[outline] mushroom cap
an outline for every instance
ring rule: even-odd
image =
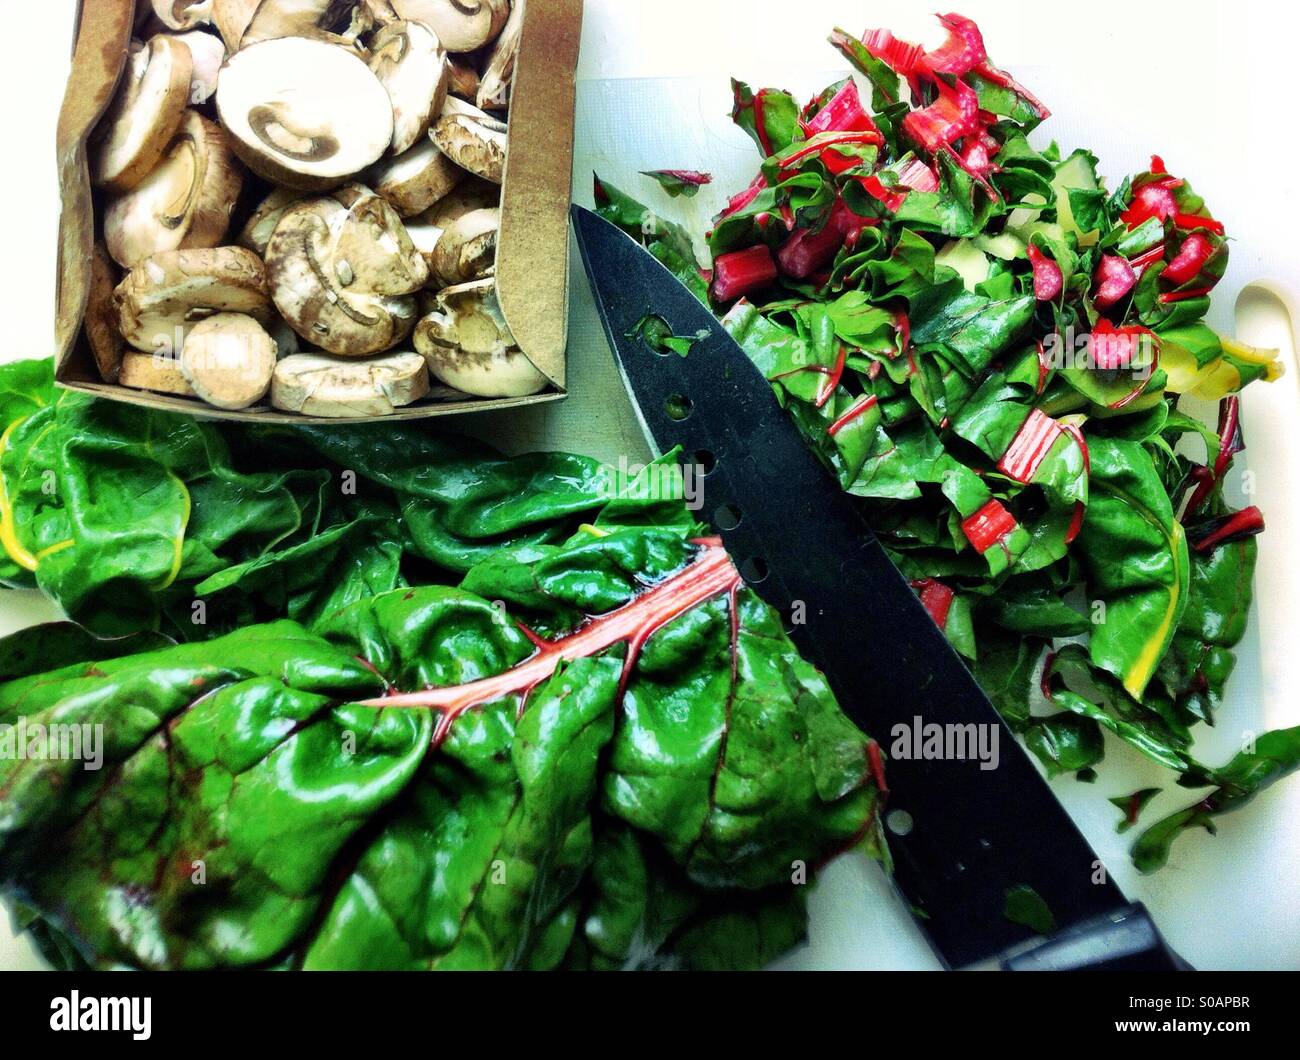
[[[475,176],[466,175],[453,190],[441,198],[429,209],[406,220],[406,226],[415,246],[425,259],[433,278],[438,279],[432,257],[443,232],[454,220],[473,210],[496,207],[500,200],[500,188]]]
[[[156,168],[135,189],[110,201],[104,216],[104,238],[111,256],[127,269],[157,253],[182,248],[210,248],[221,244],[229,227],[230,217],[243,185],[243,174],[221,127],[190,110]]]
[[[431,373],[442,382],[462,392],[481,397],[514,397],[535,394],[547,386],[547,380],[518,348],[501,312],[493,278],[443,289],[437,296],[437,309],[422,318],[416,328],[414,339],[416,348],[425,358]]]
[[[373,293],[396,296],[410,294],[425,286],[429,279],[427,267],[411,239],[400,217],[390,204],[364,185],[350,184],[336,190],[330,197],[348,211],[338,222],[331,257],[341,267],[335,270],[344,286],[355,286]]]
[[[243,312],[266,324],[273,317],[264,267],[259,257],[242,247],[169,251],[152,257],[130,271],[114,292],[119,331],[126,342],[140,351],[173,353],[182,347],[189,331],[201,320],[221,312]]]
[[[449,74],[446,53],[436,34],[429,27],[417,22],[396,21],[382,27],[370,42],[369,66],[384,86],[390,98],[394,115],[394,135],[388,152],[394,155],[401,155],[423,140],[433,117],[440,112],[447,93]]]
[[[421,219],[444,228],[463,215],[475,210],[500,206],[501,190],[499,186],[475,176],[470,176],[459,183],[456,188],[444,196],[422,215]]]
[[[350,50],[358,47],[354,30],[364,24],[365,18],[358,10],[357,0],[260,0],[242,34],[240,48],[260,41],[292,37],[316,39],[342,45]],[[352,27],[345,34],[335,34],[324,28],[338,21],[345,15],[352,15]]]
[[[478,107],[488,110],[504,110],[508,108],[515,66],[521,42],[526,5],[522,0],[518,0],[512,5],[507,22],[494,43],[479,85],[474,95],[474,99]]]
[[[422,22],[431,28],[449,52],[467,52],[480,48],[494,40],[503,28],[509,15],[510,6],[508,0],[389,0],[394,11],[402,19]]]
[[[212,20],[226,44],[229,52],[234,53],[239,49],[245,33],[263,0],[214,0],[213,5]]]
[[[416,316],[416,301],[408,294],[427,282],[427,267],[391,207],[365,189],[340,189],[339,197],[356,199],[349,204],[337,197],[312,199],[288,209],[268,245],[266,262],[272,298],[284,319],[304,339],[338,356],[364,356],[391,348],[410,334]]]
[[[418,353],[396,352],[362,360],[350,360],[314,354],[298,354],[283,358],[275,367],[270,403],[276,408],[308,415],[339,418],[384,416],[420,399],[428,393],[430,384],[425,361]]]
[[[342,5],[355,6],[352,0],[213,0],[212,20],[232,53],[244,47],[263,40],[290,37],[311,37],[343,43],[343,38],[336,38],[320,29],[321,22],[339,13]]]
[[[145,179],[159,163],[185,117],[190,94],[193,63],[191,51],[175,38],[161,35],[152,39],[147,46],[137,46],[132,52],[117,95],[109,112],[101,123],[94,154],[93,177],[95,183],[118,193],[129,191]]]
[[[213,407],[231,410],[248,408],[261,400],[269,389],[278,354],[276,343],[256,319],[241,313],[220,313],[196,323],[187,336],[180,354],[181,371],[197,395]]]
[[[467,174],[438,149],[427,135],[403,154],[380,163],[370,174],[370,179],[377,192],[393,206],[403,219],[423,212],[454,189]]]
[[[181,370],[178,359],[173,355],[127,351],[122,360],[117,381],[121,386],[184,397],[197,397]]]
[[[260,257],[264,257],[271,238],[282,217],[289,208],[307,197],[307,193],[289,188],[276,188],[266,196],[246,221],[236,240],[237,244],[253,251]]]
[[[155,14],[165,25],[174,30],[190,30],[210,23],[213,15],[214,0],[152,0],[152,6]]]
[[[435,124],[431,135],[439,149],[461,167],[497,185],[503,183],[508,141],[506,124],[470,104],[450,96],[442,116]]]
[[[494,206],[464,213],[446,225],[433,251],[432,262],[435,274],[445,285],[454,286],[485,277],[494,269],[500,221],[500,210]]]
[[[207,102],[216,92],[220,71],[227,57],[227,51],[221,38],[209,32],[195,30],[173,36],[175,40],[184,44],[190,52],[193,67],[188,99],[192,106],[199,106]]]
[[[388,92],[362,59],[345,48],[316,39],[282,38],[256,42],[233,55],[222,69],[216,98],[218,111],[237,153],[254,172],[276,183],[305,190],[326,190],[371,166],[385,153],[393,139],[394,119]]]
[[[448,91],[451,96],[472,102],[476,99],[480,84],[480,77],[478,71],[469,63],[457,57],[449,57],[448,63],[449,75]]]

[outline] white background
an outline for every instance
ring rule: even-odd
[[[981,25],[992,58],[1031,88],[1055,113],[1037,138],[1094,149],[1111,179],[1142,170],[1153,151],[1194,184],[1234,238],[1230,270],[1217,294],[1211,323],[1231,333],[1237,293],[1251,281],[1267,277],[1300,292],[1296,218],[1300,192],[1295,92],[1297,24],[1289,8],[1254,0],[1009,4],[974,0],[959,7]],[[588,0],[581,67],[576,196],[586,202],[590,169],[630,183],[639,168],[736,168],[743,144],[725,127],[726,77],[809,90],[844,65],[824,40],[835,24],[855,32],[880,24],[931,47],[941,39],[930,2],[831,0]],[[1115,812],[1104,799],[1168,779],[1113,745],[1097,785],[1058,781],[1054,787],[1130,896],[1147,902],[1178,950],[1200,967],[1300,967],[1300,778],[1283,783],[1222,823],[1218,839],[1198,834],[1179,840],[1169,869],[1139,879],[1127,868],[1126,839],[1114,835]],[[42,0],[43,32],[10,49],[0,72],[5,152],[0,170],[4,254],[0,254],[0,361],[51,353],[57,213],[53,132],[70,53],[73,0]],[[1300,724],[1294,602],[1300,589],[1293,566],[1300,507],[1289,495],[1300,475],[1293,443],[1298,401],[1295,365],[1284,320],[1267,304],[1258,316],[1235,323],[1242,337],[1289,348],[1291,376],[1245,400],[1250,457],[1270,529],[1262,540],[1257,611],[1219,727],[1199,740],[1196,750],[1211,762],[1228,758],[1246,729]],[[585,283],[574,283],[569,401],[467,426],[512,448],[565,447],[612,459],[644,452],[597,329]],[[919,935],[872,866],[851,859],[836,864],[813,898],[812,945],[787,963],[805,967],[934,967]],[[28,594],[0,592],[0,633],[49,616],[48,605]],[[23,943],[10,940],[0,922],[0,968],[34,964]],[[10,30],[31,20],[31,3],[0,0]],[[688,220],[706,216],[725,189],[720,185],[689,205]],[[1190,799],[1176,791],[1153,806],[1159,813]]]

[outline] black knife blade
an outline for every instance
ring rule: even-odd
[[[795,645],[823,671],[845,712],[888,752],[896,726],[938,725],[955,734],[986,733],[999,749],[997,768],[984,768],[974,755],[963,758],[890,757],[887,768],[894,880],[941,959],[951,968],[985,961],[1033,938],[1034,932],[1003,915],[1009,890],[1027,885],[1043,898],[1059,925],[1123,921],[1124,896],[865,523],[856,505],[820,465],[775,397],[771,386],[710,311],[633,239],[595,214],[575,205],[573,215],[578,242],[609,341],[646,434],[660,454],[681,446],[684,461],[705,467],[702,517],[713,522],[752,589],[789,617],[801,603],[806,622],[789,626]],[[640,325],[650,314],[664,319],[674,334],[700,337],[686,357],[655,352],[640,335]]]

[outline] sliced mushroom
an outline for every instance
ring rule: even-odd
[[[320,355],[302,354],[286,357],[275,367],[270,403],[278,409],[309,415],[336,418],[384,416],[425,396],[431,387],[424,359],[417,353],[397,352],[365,360],[350,360]]]
[[[259,205],[243,226],[236,241],[238,245],[245,247],[264,257],[272,235],[287,210],[307,197],[306,193],[291,188],[276,188]]]
[[[135,46],[112,109],[101,124],[101,138],[96,146],[93,173],[95,183],[120,193],[133,189],[158,165],[185,117],[191,84],[193,61],[189,49],[172,37],[158,36],[145,45]]]
[[[232,54],[238,50],[245,33],[263,0],[214,0],[212,19],[226,44],[227,48]]]
[[[434,32],[420,23],[398,21],[383,27],[370,42],[369,66],[389,93],[394,114],[394,132],[390,153],[399,156],[424,139],[433,117],[441,111],[447,92],[449,74],[445,50]]]
[[[219,126],[191,111],[166,150],[162,161],[139,186],[109,203],[104,218],[104,238],[111,256],[128,269],[154,254],[173,249],[215,247],[224,240],[243,181],[243,172],[232,152],[225,134]]]
[[[434,254],[444,230],[466,214],[476,210],[494,208],[500,202],[500,188],[478,177],[467,175],[454,190],[441,198],[430,208],[406,221],[406,228],[416,248],[424,257],[436,283],[437,273],[434,264]]]
[[[465,393],[483,397],[514,397],[535,394],[546,386],[547,380],[520,351],[506,323],[497,299],[495,279],[487,279],[444,289],[437,297],[438,309],[422,318],[417,326],[414,339],[416,348],[425,358],[431,373],[442,382]]]
[[[390,203],[402,218],[411,217],[424,211],[452,191],[467,173],[439,150],[429,137],[424,137],[420,142],[403,154],[382,163],[371,172],[371,181],[377,192]]]
[[[192,106],[199,106],[207,102],[216,92],[220,71],[225,61],[227,53],[221,38],[211,33],[196,30],[177,35],[173,39],[186,45],[191,55],[193,69],[189,93],[189,101]]]
[[[432,260],[434,272],[444,285],[458,285],[487,276],[494,269],[501,212],[495,207],[466,212],[446,225],[433,251]]]
[[[507,151],[507,125],[472,105],[450,97],[431,134],[439,149],[461,167],[496,184],[502,184]]]
[[[441,199],[423,215],[431,223],[443,228],[465,214],[475,210],[500,206],[501,187],[475,176],[470,176],[459,184],[456,188]]]
[[[216,98],[219,113],[235,149],[253,171],[273,182],[305,190],[326,190],[372,165],[384,154],[393,138],[393,108],[383,85],[360,58],[341,47],[315,40],[288,38],[263,41],[232,55],[223,69]]]
[[[155,14],[165,25],[174,30],[190,30],[212,22],[214,0],[152,0],[152,6]]]
[[[509,17],[500,35],[493,45],[490,57],[474,97],[478,107],[489,110],[504,110],[508,108],[516,61],[520,47],[527,0],[513,0]]]
[[[459,60],[450,56],[448,61],[449,77],[449,95],[471,102],[476,99],[480,83],[480,78],[477,70],[467,62]]]
[[[178,361],[173,355],[128,351],[123,357],[117,382],[122,386],[190,398],[197,396],[182,372]]]
[[[373,293],[394,296],[407,295],[422,288],[429,280],[427,268],[411,240],[400,218],[389,204],[364,185],[350,184],[337,190],[331,197],[348,211],[335,232],[333,255],[340,264],[338,271],[340,278],[351,277],[347,284]]]
[[[113,298],[118,281],[117,270],[102,243],[96,243],[91,261],[91,274],[88,300],[84,324],[88,341],[101,377],[108,382],[116,381],[126,345],[119,331],[117,310]]]
[[[197,322],[221,312],[245,313],[266,324],[273,315],[266,284],[266,273],[260,258],[244,248],[227,247],[211,249],[183,250],[159,254],[133,269],[116,289],[113,299],[118,313],[118,329],[126,342],[140,351],[174,353],[183,347],[187,334]]]
[[[355,0],[213,0],[213,20],[231,52],[261,41],[289,37],[301,37],[350,46],[354,41],[349,37],[328,32],[322,27],[326,23],[338,19],[355,5]]]
[[[269,389],[277,360],[277,345],[260,323],[251,316],[238,313],[220,313],[195,324],[186,339],[180,357],[180,366],[184,376],[198,396],[214,407],[231,410],[248,408],[262,399]]]
[[[308,200],[288,210],[271,239],[266,258],[271,295],[282,316],[301,337],[333,354],[356,357],[387,350],[408,336],[415,321],[416,303],[410,295],[428,280],[427,267],[391,207],[372,193],[354,187],[342,189],[336,197]]]
[[[509,0],[388,0],[399,18],[426,23],[436,34],[449,52],[467,52],[480,48],[494,40],[502,30],[509,15]]]

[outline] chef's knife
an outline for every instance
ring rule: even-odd
[[[708,309],[636,241],[597,215],[575,205],[572,216],[605,331],[646,434],[659,454],[681,447],[683,461],[705,469],[701,518],[712,521],[751,588],[786,616],[802,611],[804,621],[789,625],[795,645],[824,672],[844,711],[888,750],[895,727],[940,726],[944,732],[997,740],[997,767],[975,757],[890,757],[887,768],[889,828],[895,883],[945,965],[964,968],[1017,951],[1004,968],[1122,967],[1185,968],[1165,945],[1141,906],[1130,905],[870,530],[856,506],[812,455],[766,380]],[[1008,894],[1032,887],[1064,930],[1046,944],[1030,946],[1035,931],[1005,916]],[[664,320],[674,335],[696,338],[687,357],[657,352],[642,337],[642,324],[651,314]]]

